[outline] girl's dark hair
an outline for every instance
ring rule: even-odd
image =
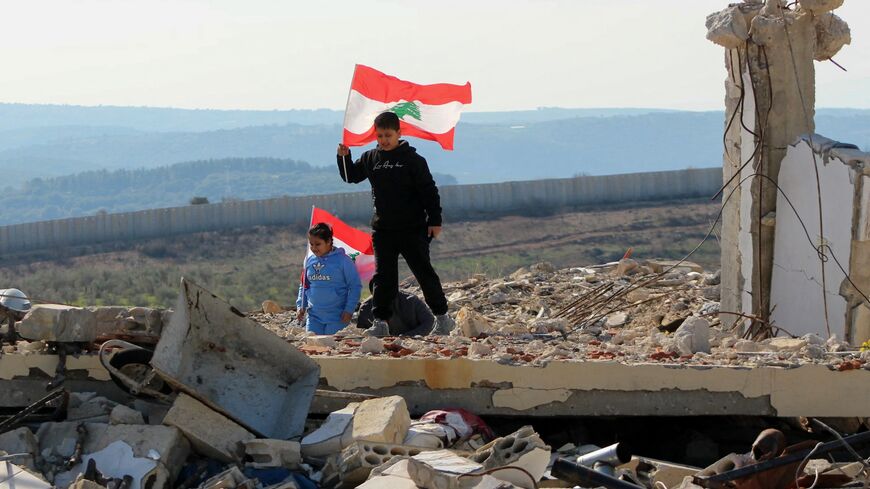
[[[374,124],[377,129],[391,129],[397,131],[400,129],[400,122],[398,117],[395,113],[387,111],[379,114],[374,120]]]
[[[327,242],[331,241],[333,237],[333,232],[331,227],[326,223],[321,222],[314,225],[308,231],[308,236],[315,237]]]

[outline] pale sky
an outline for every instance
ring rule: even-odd
[[[412,82],[472,82],[474,102],[468,111],[532,109],[543,106],[578,107],[648,107],[699,110],[722,110],[724,70],[723,49],[705,40],[705,15],[728,6],[728,0],[446,0],[434,2],[387,0],[292,1],[288,0],[52,0],[0,2],[0,102],[234,109],[344,109],[354,63],[366,64]],[[817,63],[817,107],[870,108],[870,0],[848,0],[836,13],[851,25],[853,41],[834,58],[850,71],[844,73],[829,62]]]

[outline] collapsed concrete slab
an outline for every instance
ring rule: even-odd
[[[53,486],[26,469],[9,461],[0,461],[0,489],[19,489],[23,488],[30,489],[49,489]]]
[[[184,393],[180,393],[162,421],[165,425],[177,427],[191,443],[195,451],[208,457],[224,462],[240,462],[244,450],[242,444],[246,441],[254,439],[256,436],[231,420],[209,408],[204,404]]]
[[[319,380],[319,367],[307,356],[245,316],[234,307],[189,280],[182,279],[178,304],[158,343],[151,364],[166,381],[260,436],[281,439],[288,439],[302,434],[310,403]]]

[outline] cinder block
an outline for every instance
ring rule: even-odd
[[[410,416],[404,399],[398,395],[363,401],[356,410],[353,421],[352,436],[353,440],[362,440],[385,443],[400,444],[404,439],[410,426]]]
[[[251,458],[252,462],[246,465],[256,468],[285,467],[285,468],[294,469],[298,468],[301,461],[300,443],[295,441],[268,439],[256,439],[243,442],[245,454]]]
[[[186,394],[180,393],[169,411],[164,418],[163,423],[167,425],[176,427],[183,432],[197,453],[225,462],[239,462],[243,454],[242,442],[254,439],[254,435],[236,423],[210,408],[201,402]]]
[[[336,468],[342,483],[351,486],[358,484],[365,480],[373,469],[397,456],[410,457],[431,450],[426,448],[365,441],[356,441],[342,451],[337,464]]]
[[[39,445],[36,437],[27,427],[23,427],[0,434],[0,451],[4,451],[8,454],[26,454],[19,457],[15,457],[9,460],[15,464],[24,466],[32,470],[35,469],[35,459],[39,451]]]
[[[56,304],[36,304],[17,325],[17,331],[24,338],[30,340],[38,340],[62,342],[90,342],[96,339],[97,327],[96,315],[88,309]]]
[[[521,467],[534,476],[536,481],[540,480],[545,471],[550,459],[551,447],[545,444],[531,426],[524,426],[512,434],[495,440],[477,450],[470,458],[474,461],[483,465],[484,469],[489,470],[497,467],[512,466]],[[528,477],[519,471],[509,470],[495,472],[493,475],[497,478],[527,489],[532,487]]]

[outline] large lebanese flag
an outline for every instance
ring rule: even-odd
[[[361,281],[369,281],[375,272],[375,262],[371,235],[350,226],[325,210],[313,207],[310,226],[320,223],[326,223],[332,226],[334,246],[343,248],[348,256],[353,260]],[[303,265],[312,254],[308,247]],[[304,276],[304,265],[303,267],[303,278]]]
[[[374,124],[375,117],[382,112],[389,111],[395,112],[400,118],[400,128],[403,136],[413,136],[438,142],[443,149],[453,150],[454,129],[459,120],[463,106],[471,103],[471,83],[463,85],[445,84],[421,85],[399,79],[363,65],[356,65],[345,114],[344,125],[343,144],[350,146],[361,146],[376,139]]]

